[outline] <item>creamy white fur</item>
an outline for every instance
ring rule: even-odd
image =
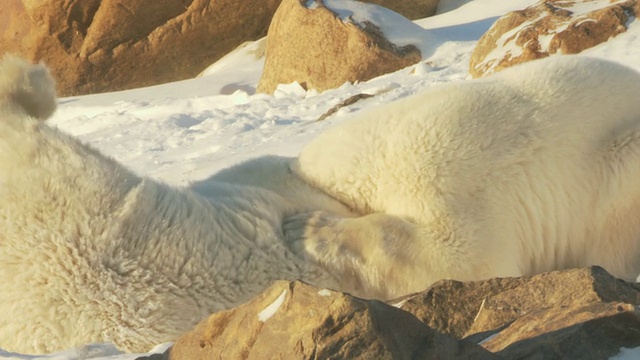
[[[118,163],[41,122],[56,108],[52,81],[45,68],[8,57],[0,66],[0,349],[23,352],[49,352],[91,342],[110,341],[126,351],[145,351],[152,345],[173,339],[209,313],[234,306],[257,294],[276,279],[298,279],[364,296],[388,298],[419,290],[444,277],[465,280],[532,273],[575,266],[598,264],[629,281],[640,272],[640,221],[637,216],[640,205],[640,74],[600,59],[563,58],[540,61],[507,70],[487,79],[440,86],[362,115],[320,136],[304,150],[298,160],[268,156],[233,167],[187,189],[175,189],[135,175]]]
[[[364,216],[349,219],[321,212],[298,215],[286,220],[286,235],[336,274],[356,273],[366,295],[387,298],[422,289],[440,279],[474,280],[500,276],[517,276],[579,266],[601,265],[616,276],[632,281],[640,272],[640,74],[618,64],[581,57],[556,57],[512,68],[485,79],[436,86],[414,96],[365,113],[319,136],[303,150],[293,168],[300,176]]]
[[[298,196],[294,202],[265,189],[231,184],[234,175],[248,182],[251,175],[241,167],[221,173],[220,179],[201,182],[188,189],[176,189],[137,176],[119,164],[38,120],[48,117],[55,109],[54,83],[45,67],[26,63],[16,58],[5,58],[0,65],[0,348],[25,353],[41,353],[64,349],[87,343],[109,341],[128,351],[146,351],[155,344],[173,340],[210,313],[234,306],[249,299],[278,279],[301,279],[326,287],[343,288],[349,280],[336,278],[287,249],[281,227],[283,217],[319,208],[344,214],[349,213],[343,206],[293,177],[283,159],[266,158],[250,170],[272,169],[273,176],[261,176],[262,185],[269,186],[268,179],[281,182],[273,187],[280,189],[285,186]]]

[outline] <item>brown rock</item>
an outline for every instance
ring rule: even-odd
[[[481,37],[472,54],[470,64],[470,74],[474,77],[481,77],[495,72],[507,67],[532,60],[546,57],[552,54],[575,54],[599,44],[625,31],[628,20],[640,12],[640,1],[629,0],[612,4],[597,0],[570,1],[558,0],[547,0],[523,10],[511,12],[503,16]]]
[[[367,2],[379,5],[394,11],[412,20],[425,18],[435,14],[440,0],[368,0]]]
[[[431,327],[441,332],[460,338],[501,328],[530,312],[557,307],[578,306],[601,302],[612,302],[617,301],[636,305],[640,304],[640,295],[637,284],[631,284],[615,278],[599,267],[592,267],[545,273],[529,277],[496,279],[484,281],[463,283],[449,280],[438,282],[426,291],[393,301],[401,304],[402,309],[411,313]]]
[[[298,282],[278,282],[250,302],[234,309],[212,315],[193,330],[177,340],[168,355],[172,359],[259,359],[270,358],[293,359],[449,359],[489,359],[495,357],[475,344],[465,341],[459,341],[432,330],[408,313],[378,301],[367,301],[344,294],[327,290],[323,290]]]
[[[32,60],[44,60],[50,67],[59,84],[59,92],[63,95],[81,94],[132,88],[193,77],[217,59],[245,41],[262,37],[280,0],[264,0],[256,2],[241,0],[159,0],[155,1],[133,0],[4,0],[0,10],[0,50],[16,53]]]
[[[482,343],[485,348],[508,359],[606,359],[619,353],[621,347],[631,348],[640,347],[640,309],[630,304],[611,302],[613,303],[595,303],[584,305],[577,305],[566,307],[557,307],[546,310],[535,311],[521,317],[506,328]]]
[[[258,91],[262,92],[273,93],[278,84],[285,84],[297,81],[306,89],[316,89],[321,91],[339,86],[346,82],[365,81],[380,75],[395,71],[418,62],[421,58],[420,50],[411,45],[399,47],[389,42],[375,24],[368,22],[359,25],[348,19],[342,20],[331,10],[323,5],[322,0],[316,0],[317,6],[310,8],[306,7],[307,1],[291,0],[283,0],[274,17],[268,31],[265,64],[263,73],[258,86]]]
[[[0,9],[0,47],[2,53],[13,53],[34,61],[43,60],[48,64],[57,80],[60,94],[65,96],[119,90],[191,78],[244,41],[257,39],[264,36],[275,11],[281,0],[263,0],[254,2],[245,0],[159,0],[155,1],[133,0],[3,0]],[[433,15],[438,0],[371,0],[377,4],[388,7],[411,18],[419,18]]]

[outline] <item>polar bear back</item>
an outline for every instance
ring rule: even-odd
[[[294,169],[301,177],[362,214],[379,212],[398,216],[423,225],[445,217],[451,223],[450,236],[461,242],[483,241],[482,248],[504,247],[521,255],[520,272],[529,273],[573,266],[599,264],[618,275],[630,277],[640,260],[622,260],[598,241],[603,238],[618,239],[630,251],[637,251],[640,227],[632,209],[640,210],[640,140],[634,141],[640,131],[640,75],[624,66],[603,60],[581,57],[563,56],[529,63],[506,70],[485,79],[435,86],[413,96],[362,114],[354,119],[336,126],[312,141],[301,153]]]
[[[509,69],[485,79],[437,86],[389,105],[366,112],[331,129],[312,141],[301,153],[294,168],[301,176],[362,213],[368,213],[387,209],[389,196],[384,187],[396,188],[397,183],[409,178],[423,192],[425,183],[434,186],[443,181],[460,191],[475,191],[480,177],[487,179],[499,168],[520,162],[538,152],[540,156],[561,151],[566,161],[589,160],[592,153],[604,151],[613,132],[625,131],[628,126],[634,126],[640,107],[637,93],[628,89],[639,89],[640,75],[623,66],[603,60],[565,56],[539,61]],[[360,134],[355,142],[352,134]]]

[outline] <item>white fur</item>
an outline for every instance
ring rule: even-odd
[[[615,275],[632,282],[640,272],[640,74],[615,63],[580,57],[556,57],[512,68],[485,79],[436,86],[414,96],[370,111],[319,136],[305,148],[292,168],[298,175],[364,216],[353,218],[322,212],[298,215],[286,220],[285,233],[315,260],[332,268],[335,274],[353,273],[358,276],[365,295],[386,298],[421,290],[440,279],[475,280],[501,276],[518,276],[579,266],[600,265]]]
[[[44,67],[9,58],[0,64],[0,349],[23,352],[49,352],[91,342],[110,341],[128,351],[145,351],[154,344],[174,339],[208,314],[246,301],[277,279],[301,279],[321,286],[384,299],[424,288],[440,278],[472,279],[523,274],[597,263],[620,277],[632,279],[640,270],[639,242],[640,172],[640,74],[606,61],[575,58],[551,59],[517,67],[482,80],[440,86],[363,115],[324,134],[306,148],[298,160],[274,157],[261,158],[233,167],[187,189],[172,188],[138,176],[89,147],[37,120],[46,118],[55,108],[54,84]]]
[[[318,208],[347,214],[340,204],[297,180],[285,181],[291,174],[281,158],[264,158],[261,163],[275,174],[261,177],[264,187],[269,185],[269,179],[308,189],[308,194],[298,193],[297,203],[291,202],[271,191],[222,182],[249,177],[243,166],[222,173],[219,181],[211,180],[196,184],[190,189],[176,189],[139,177],[112,160],[32,117],[45,118],[55,110],[54,83],[43,66],[28,64],[16,58],[5,58],[0,66],[0,348],[25,353],[46,353],[92,342],[111,341],[124,350],[141,352],[156,344],[173,340],[210,313],[237,305],[249,299],[278,279],[302,279],[325,287],[340,288],[347,280],[339,280],[287,249],[281,227],[283,217]],[[282,190],[279,183],[273,187]]]

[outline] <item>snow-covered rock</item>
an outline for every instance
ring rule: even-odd
[[[315,89],[321,91],[339,86],[346,82],[365,81],[381,75],[395,71],[416,63],[421,60],[421,52],[414,44],[394,42],[392,31],[385,31],[387,27],[397,32],[404,31],[412,36],[427,35],[426,31],[400,15],[379,6],[351,1],[321,0],[311,0],[305,3],[297,0],[284,0],[278,9],[268,30],[265,66],[258,87],[259,92],[273,93],[279,84],[297,82],[307,89]]]
[[[552,54],[575,54],[601,43],[625,31],[630,21],[635,20],[635,15],[640,13],[640,3],[636,0],[593,0],[575,1],[547,0],[522,10],[508,13],[495,22],[489,31],[481,37],[472,54],[469,72],[474,77],[483,77],[507,67],[532,60],[546,57]]]

